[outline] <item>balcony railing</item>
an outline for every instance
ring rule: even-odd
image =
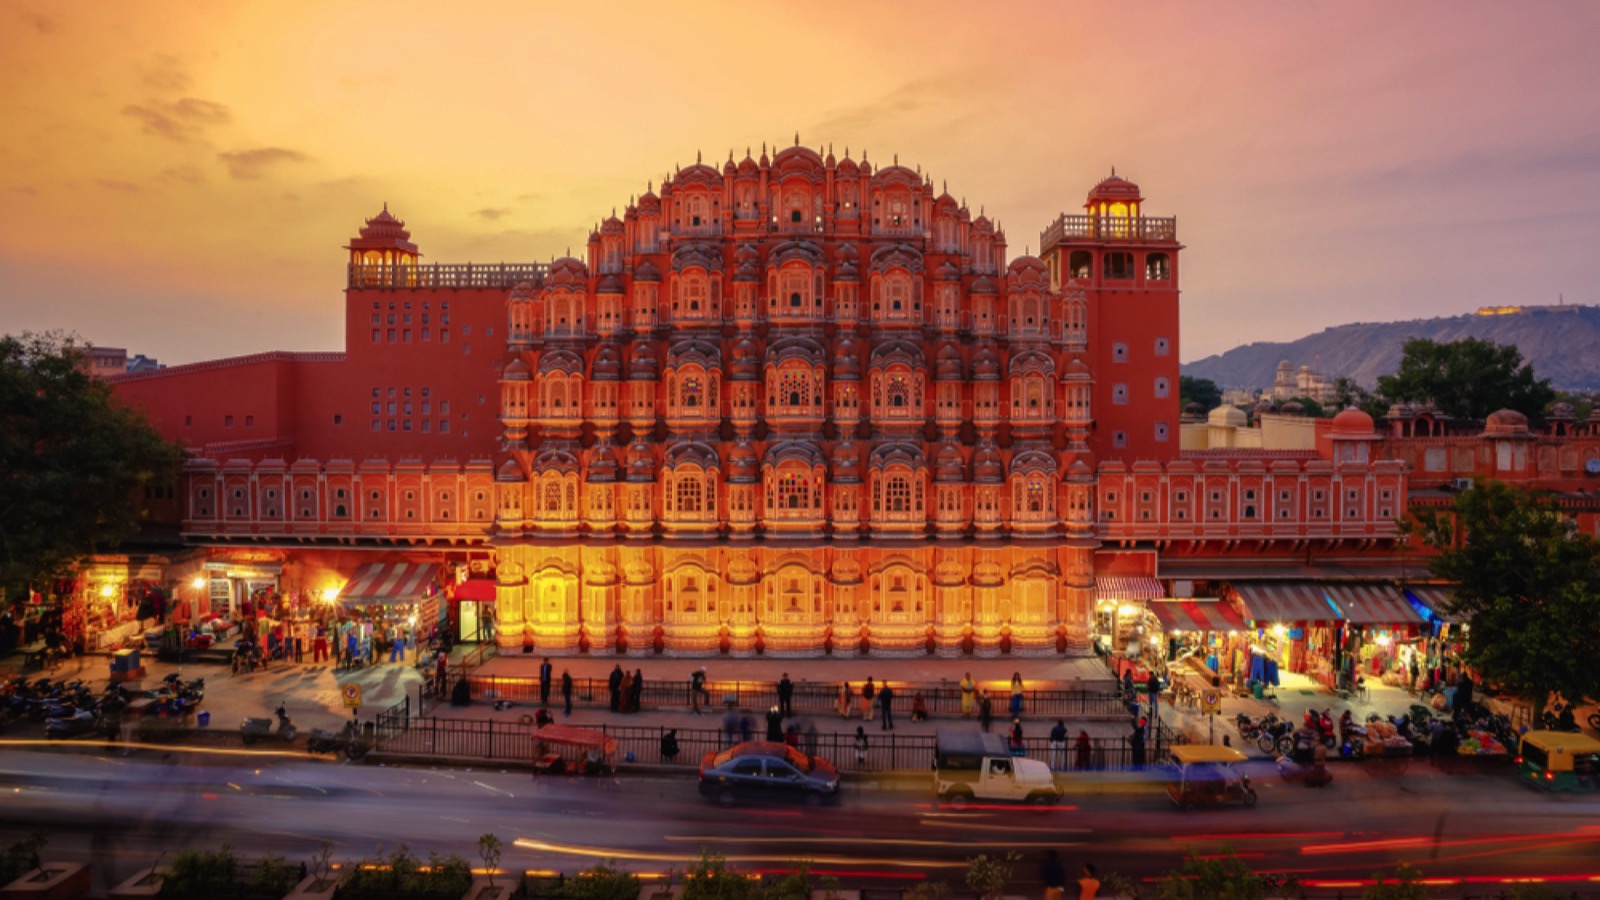
[[[393,265],[348,265],[348,288],[399,289],[476,288],[509,289],[519,283],[543,279],[548,267],[542,263],[496,264],[434,264],[415,266]]]
[[[1134,218],[1063,214],[1043,231],[1041,238],[1041,253],[1046,252],[1065,240],[1080,239],[1107,241],[1176,241],[1176,218]]]

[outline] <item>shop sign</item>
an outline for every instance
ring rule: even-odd
[[[348,683],[341,686],[341,694],[346,708],[353,709],[359,709],[362,704],[362,689],[360,684],[356,683]]]

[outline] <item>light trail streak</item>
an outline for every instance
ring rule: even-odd
[[[158,744],[112,741],[96,741],[96,746],[109,747],[121,747],[133,750],[168,753],[179,752],[227,756],[270,757],[284,757],[302,761],[319,759],[314,756],[310,756],[303,750],[274,750],[240,749],[174,744]],[[0,747],[48,747],[58,750],[64,748],[62,742],[38,739],[2,739]]]
[[[656,853],[609,848],[558,844],[519,837],[512,845],[522,849],[590,858],[660,862],[683,865],[691,865],[701,860],[699,855]],[[848,856],[807,856],[810,863],[846,866],[874,865],[924,870],[931,868],[964,869],[968,864],[964,859],[956,862],[918,859],[869,858]],[[783,864],[791,861],[793,854],[785,855],[741,855],[723,857],[728,863],[770,863]]]
[[[680,842],[720,843],[731,842],[750,844],[845,844],[853,846],[896,846],[919,847],[966,847],[971,845],[972,841],[941,841],[917,839],[842,837],[747,837],[739,835],[669,835],[664,838],[669,841]],[[1015,843],[1019,847],[1042,847],[1061,846],[1061,842],[1038,841]]]

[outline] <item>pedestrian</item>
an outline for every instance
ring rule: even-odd
[[[435,691],[436,695],[443,696],[447,687],[448,663],[448,657],[442,650],[438,655],[436,662],[436,678]]]
[[[620,664],[616,664],[608,677],[609,703],[609,710],[614,713],[620,711],[621,691],[624,674]]]
[[[1456,689],[1452,699],[1451,708],[1454,717],[1471,716],[1474,710],[1473,701],[1474,683],[1467,671],[1463,669],[1456,683]]]
[[[1131,665],[1124,669],[1122,677],[1122,685],[1123,693],[1125,698],[1133,698],[1135,694],[1134,686],[1133,669]]]
[[[819,748],[819,731],[814,720],[808,720],[804,734],[805,753],[811,757],[815,757]]]
[[[1136,770],[1141,770],[1146,764],[1146,750],[1145,737],[1146,721],[1142,718],[1133,729],[1130,739],[1130,744],[1132,760],[1132,767]]]
[[[1091,863],[1085,863],[1083,867],[1083,875],[1078,879],[1079,891],[1079,900],[1093,900],[1097,897],[1100,884],[1095,866]]]
[[[913,695],[913,703],[911,715],[911,719],[914,723],[927,721],[928,715],[928,711],[925,696],[920,690]]]
[[[1021,723],[1020,718],[1013,718],[1013,723],[1009,738],[1009,744],[1012,751],[1013,755],[1021,755],[1024,749],[1023,730]]]
[[[850,712],[852,700],[852,691],[849,682],[845,680],[841,685],[836,704],[836,708],[839,718],[844,719],[848,718]]]
[[[1066,881],[1066,871],[1057,851],[1053,848],[1046,850],[1046,857],[1040,869],[1040,879],[1045,889],[1044,900],[1062,900]]]
[[[773,705],[766,715],[766,740],[772,742],[782,742],[784,738],[783,731],[783,719],[778,706]]]
[[[894,696],[894,692],[889,682],[885,681],[878,692],[878,701],[881,711],[882,721],[881,730],[893,730],[894,726],[892,705]]]
[[[1418,689],[1420,674],[1418,654],[1412,651],[1409,666],[1410,681],[1407,688],[1410,692],[1415,693]]]
[[[1066,767],[1066,751],[1068,732],[1063,719],[1058,719],[1049,734],[1049,745],[1051,752],[1051,767],[1063,771]]]
[[[298,664],[303,663],[304,643],[304,632],[301,627],[297,627],[295,631],[294,642],[294,661]]]
[[[708,706],[710,700],[709,693],[706,687],[706,668],[702,666],[692,674],[690,686],[691,690],[691,701],[694,714],[699,715],[702,711],[702,699]]]
[[[325,629],[321,626],[317,626],[313,643],[313,663],[321,663],[328,660],[328,641]]]
[[[787,717],[793,715],[792,702],[794,685],[785,671],[777,685],[777,693],[781,715]]]
[[[629,700],[630,712],[637,713],[641,710],[644,685],[642,673],[642,668],[637,668],[633,675]]]
[[[725,712],[722,723],[722,732],[726,745],[730,747],[734,744],[739,727],[739,717],[734,708],[730,705]]]
[[[1024,691],[1023,681],[1019,672],[1014,672],[1011,682],[1010,708],[1010,715],[1014,718],[1018,718],[1022,715]]]
[[[389,642],[389,661],[391,665],[400,661],[405,648],[405,641],[403,631],[397,627],[389,632],[388,636]]]
[[[553,669],[549,657],[545,657],[539,668],[540,702],[542,706],[548,705],[552,682]]]
[[[561,689],[564,705],[564,716],[568,717],[572,714],[573,702],[573,680],[570,674],[570,671],[564,668],[561,678]]]
[[[1075,741],[1076,765],[1077,770],[1086,770],[1090,769],[1092,747],[1090,737],[1086,731],[1081,730]]]
[[[676,735],[676,729],[668,729],[661,738],[659,751],[661,760],[668,763],[674,762],[680,751]]]
[[[992,705],[990,697],[987,691],[981,694],[979,701],[978,714],[979,724],[984,732],[988,732],[992,721]]]
[[[966,672],[960,684],[960,705],[961,715],[963,719],[971,718],[974,711],[976,686],[970,672]]]
[[[754,727],[754,721],[753,716],[749,710],[743,710],[740,716],[738,724],[741,740],[744,742],[749,742],[753,739]]]
[[[624,670],[619,687],[619,696],[617,710],[622,713],[627,713],[632,711],[630,707],[632,697],[633,673]]]
[[[784,731],[783,741],[787,746],[798,749],[800,742],[801,733],[797,722],[791,720]]]
[[[862,687],[861,700],[862,719],[871,721],[876,691],[872,677],[870,675]]]
[[[535,724],[536,728],[543,728],[553,722],[553,718],[548,709],[542,707],[535,713]]]
[[[355,668],[356,662],[358,647],[358,638],[357,631],[353,626],[346,631],[346,656],[349,668]]]
[[[854,743],[858,767],[864,767],[866,761],[868,748],[868,739],[863,726],[858,725],[854,737]]]

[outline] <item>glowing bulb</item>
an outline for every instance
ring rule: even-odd
[[[324,602],[332,603],[337,599],[339,592],[338,588],[329,587],[324,589],[323,590],[321,595]]]
[[[114,595],[115,591],[113,585],[106,584],[101,586],[99,593],[102,598],[111,599]]]
[[[196,589],[204,589],[207,585],[207,579],[202,576],[197,576],[191,581],[191,586]]]
[[[1280,636],[1287,634],[1287,629],[1285,625],[1281,624],[1274,625],[1274,633]]]

